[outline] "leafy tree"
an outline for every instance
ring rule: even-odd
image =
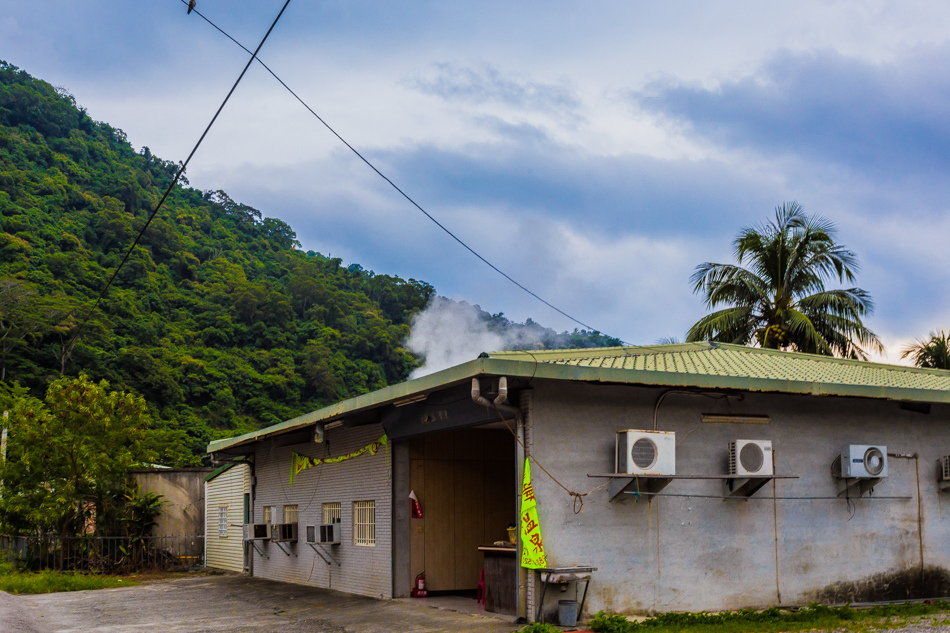
[[[10,408],[7,458],[0,466],[3,493],[0,499],[0,523],[16,531],[53,531],[63,536],[82,533],[90,517],[110,514],[115,500],[126,487],[130,469],[158,457],[154,445],[157,439],[149,434],[149,419],[144,398],[126,392],[110,390],[107,381],[92,382],[84,374],[76,378],[61,378],[50,385],[44,403],[16,389],[7,397]]]
[[[915,365],[924,368],[945,369],[950,370],[950,334],[946,331],[941,330],[930,333],[929,340],[918,340],[912,345],[905,347],[900,358],[912,358]]]
[[[855,254],[835,241],[835,228],[831,222],[818,216],[808,216],[797,202],[788,202],[776,208],[774,221],[742,230],[734,241],[737,265],[707,262],[697,267],[691,278],[695,292],[704,293],[706,307],[729,306],[706,315],[690,328],[686,341],[709,340],[747,345],[753,344],[772,349],[790,349],[802,352],[865,359],[867,348],[884,351],[878,337],[862,324],[862,319],[873,311],[873,302],[868,293],[860,288],[826,289],[825,282],[833,277],[841,282],[854,280],[858,266]]]

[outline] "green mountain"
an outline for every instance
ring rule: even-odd
[[[208,439],[249,431],[406,378],[419,361],[403,348],[412,315],[424,308],[435,293],[428,283],[374,273],[313,252],[302,252],[290,225],[231,199],[223,192],[199,191],[179,183],[91,318],[85,320],[99,294],[176,173],[177,165],[154,156],[147,147],[136,153],[121,130],[91,119],[70,95],[0,61],[0,380],[25,385],[38,395],[58,376],[85,373],[95,380],[107,379],[113,387],[138,392],[146,398],[156,425],[176,436],[180,451],[170,451],[165,460],[193,461],[203,454]],[[584,331],[560,335],[541,327],[546,341],[564,341],[577,346],[616,344],[617,340]],[[526,327],[485,313],[492,330]]]

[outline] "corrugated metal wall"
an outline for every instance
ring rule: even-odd
[[[206,523],[205,527],[206,539],[206,563],[209,567],[242,572],[244,552],[243,547],[243,495],[250,491],[250,469],[248,465],[237,465],[206,483]],[[225,538],[219,535],[219,510],[220,506],[227,506],[227,532]]]
[[[349,460],[313,467],[296,475],[294,485],[290,485],[291,452],[314,457],[333,457],[349,454],[379,439],[384,433],[380,424],[348,429],[340,427],[327,430],[325,443],[276,447],[274,441],[261,442],[254,455],[257,481],[254,505],[254,522],[262,521],[264,506],[273,506],[273,522],[281,522],[284,506],[297,504],[299,513],[299,541],[293,544],[258,541],[265,557],[254,551],[253,576],[338,590],[355,594],[384,598],[392,598],[392,496],[390,475],[391,453],[384,448],[375,455],[367,453]],[[322,524],[322,503],[340,502],[342,512],[341,545],[324,547],[341,565],[327,565],[305,540],[305,526]],[[354,545],[354,501],[375,501],[375,546]]]

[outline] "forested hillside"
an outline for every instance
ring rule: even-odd
[[[0,61],[0,380],[23,384],[39,396],[56,377],[84,372],[94,380],[106,379],[116,388],[143,394],[156,424],[176,434],[186,459],[201,455],[208,439],[255,429],[406,378],[418,361],[402,348],[412,315],[425,307],[435,291],[428,283],[373,273],[314,252],[301,252],[292,227],[231,199],[223,192],[197,191],[183,183],[176,187],[73,348],[70,344],[78,327],[176,172],[177,165],[131,147],[122,131],[92,120],[70,95]],[[616,340],[582,334],[575,344],[606,344]]]

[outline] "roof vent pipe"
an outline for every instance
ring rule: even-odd
[[[477,377],[472,379],[472,388],[471,395],[474,402],[488,408],[513,415],[519,421],[523,418],[520,409],[512,406],[508,403],[507,397],[508,393],[507,378],[503,376],[499,377],[498,390],[498,395],[493,401],[488,399],[481,395],[480,382]]]

